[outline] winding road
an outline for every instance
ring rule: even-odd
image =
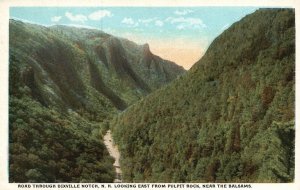
[[[110,156],[112,156],[115,160],[114,164],[112,165],[115,167],[116,173],[116,177],[114,181],[115,183],[119,183],[122,182],[122,177],[121,179],[122,172],[120,168],[120,162],[119,164],[120,157],[120,153],[117,146],[115,145],[113,140],[112,137],[111,132],[112,131],[108,130],[103,139],[104,139],[104,143],[106,147],[109,152]]]

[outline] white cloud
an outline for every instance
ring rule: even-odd
[[[165,21],[170,23],[173,24],[177,24],[176,28],[180,30],[189,29],[196,29],[205,28],[207,27],[200,18],[196,18],[188,17],[189,18],[179,17],[176,18],[172,17],[168,17]]]
[[[137,22],[135,22],[132,18],[128,18],[126,17],[120,22],[127,25],[131,27],[136,27],[140,24]]]
[[[164,23],[163,21],[158,19],[157,17],[151,18],[147,18],[134,20],[133,18],[129,17],[125,17],[121,22],[122,24],[126,24],[129,27],[146,26],[146,27],[153,26],[157,26],[161,27],[165,24]]]
[[[157,18],[150,18],[148,19],[139,19],[138,22],[145,24],[147,24],[152,22]]]
[[[178,24],[176,28],[179,30],[183,30],[186,29],[186,26],[182,24],[179,25]]]
[[[159,20],[156,20],[155,23],[155,25],[160,27],[164,25],[163,21]]]
[[[51,18],[51,21],[54,22],[59,22],[61,20],[62,16],[55,16]]]
[[[94,20],[100,20],[105,17],[112,17],[113,15],[110,11],[106,10],[100,10],[96,11],[92,13],[88,16],[89,19]]]
[[[129,25],[131,25],[135,24],[134,20],[131,18],[129,18],[125,17],[121,22],[121,23]]]
[[[68,12],[66,12],[65,15],[69,20],[76,22],[80,22],[85,23],[83,22],[87,21],[87,17],[86,16],[81,14],[73,15],[72,13]]]
[[[90,26],[88,25],[74,24],[62,24],[62,25],[74,27],[79,28],[93,29],[100,30],[99,28]]]
[[[188,9],[186,10],[176,10],[174,13],[174,14],[179,15],[186,15],[190,13],[195,12],[193,11]]]

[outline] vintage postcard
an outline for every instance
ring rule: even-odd
[[[16,1],[0,1],[1,9],[1,102],[1,189],[219,189],[299,189],[298,142],[299,133],[297,129],[297,57],[299,50],[297,45],[299,10],[295,1],[272,1],[256,2],[233,1],[223,2],[172,1],[158,2],[135,1],[127,2],[89,1],[85,3],[78,1],[55,2],[49,1]]]

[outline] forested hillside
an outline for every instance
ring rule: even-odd
[[[294,125],[295,111],[295,12],[291,9],[261,9],[245,17],[226,30],[214,40],[203,57],[194,65],[188,73],[163,88],[156,91],[132,106],[119,115],[111,122],[114,138],[118,143],[121,154],[121,164],[124,180],[130,182],[292,182],[294,178],[294,161],[295,129]]]
[[[147,44],[140,46],[127,40],[115,37],[97,30],[60,26],[47,27],[25,23],[15,20],[10,20],[9,31],[9,162],[9,182],[112,182],[115,176],[113,165],[113,161],[101,140],[101,136],[108,128],[107,122],[112,116],[149,93],[174,79],[184,73],[184,69],[171,62],[162,59],[152,54]]]

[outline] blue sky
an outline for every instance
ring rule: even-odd
[[[148,43],[152,52],[166,59],[172,60],[188,69],[202,56],[213,39],[232,24],[248,14],[255,11],[258,7],[12,7],[10,10],[10,18],[18,19],[24,21],[48,26],[57,24],[91,28],[96,28],[116,36],[126,38],[140,44]]]

